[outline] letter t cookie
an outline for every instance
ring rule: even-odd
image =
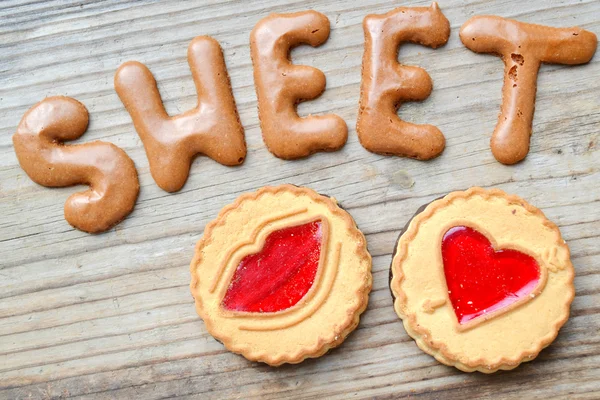
[[[460,38],[464,45],[471,50],[478,53],[492,53],[501,56],[505,65],[505,70],[502,107],[499,120],[491,139],[491,147],[494,157],[503,164],[514,164],[524,159],[528,153],[534,112],[538,70],[541,63],[574,64],[582,64],[590,61],[594,54],[597,46],[597,35],[579,28],[556,28],[525,23],[495,16],[476,16],[467,21],[460,30]]]

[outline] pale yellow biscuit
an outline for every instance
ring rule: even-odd
[[[509,195],[497,189],[472,188],[464,192],[454,192],[428,205],[424,211],[415,216],[398,242],[391,267],[391,288],[395,301],[394,306],[408,333],[422,350],[432,355],[439,361],[467,372],[476,371],[487,373],[515,368],[522,362],[531,360],[555,339],[560,328],[568,319],[570,305],[574,296],[574,272],[568,247],[562,238],[558,227],[547,219],[542,212],[518,197]],[[540,283],[538,289],[524,301],[502,310],[470,327],[460,326],[449,298],[441,251],[441,242],[444,234],[454,226],[467,226],[475,228],[491,240],[495,249],[513,249],[532,255],[540,267]]]
[[[330,349],[339,345],[358,324],[360,315],[366,308],[372,283],[371,260],[363,234],[357,229],[351,216],[337,205],[336,200],[318,194],[310,189],[286,185],[265,188],[240,196],[235,203],[224,208],[216,219],[207,225],[203,237],[197,244],[195,256],[191,264],[191,289],[196,301],[196,309],[211,334],[231,351],[241,354],[249,360],[260,361],[275,366],[285,363],[297,363],[309,357],[319,357]],[[222,302],[237,267],[245,256],[261,251],[268,234],[287,227],[295,226],[317,219],[325,223],[326,230],[321,247],[321,258],[314,284],[302,299],[291,308],[272,313],[250,312],[232,312],[224,309]]]

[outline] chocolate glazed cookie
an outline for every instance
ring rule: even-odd
[[[505,64],[502,106],[497,125],[491,139],[491,149],[494,156],[499,162],[509,165],[517,163],[525,158],[529,150],[537,87],[537,76],[541,63],[547,63],[573,65],[588,63],[592,58],[597,48],[597,38],[595,34],[577,27],[567,28],[557,28],[526,23],[495,16],[478,16],[470,18],[461,28],[459,37],[465,46],[475,52],[499,55]]]
[[[433,87],[432,79],[424,69],[414,66],[408,66],[398,63],[398,48],[404,41],[434,48],[440,47],[447,42],[450,32],[450,24],[435,2],[429,7],[401,7],[381,15],[367,15],[363,22],[365,45],[362,67],[362,78],[359,109],[356,128],[360,142],[366,149],[377,154],[401,156],[424,160],[432,159],[441,154],[445,146],[445,138],[439,129],[432,125],[419,125],[401,120],[397,114],[397,109],[406,101],[422,101],[429,97]]]
[[[33,181],[46,187],[65,187],[83,184],[89,186],[88,190],[72,194],[64,204],[64,216],[68,223],[79,230],[90,233],[97,233],[106,231],[124,219],[133,209],[139,193],[139,183],[134,163],[122,149],[111,143],[96,141],[78,144],[65,143],[79,138],[87,131],[89,115],[85,106],[73,98],[62,96],[47,97],[33,106],[25,113],[13,137],[14,148],[21,167]]]
[[[114,83],[116,91],[132,119],[136,130],[144,145],[148,159],[152,176],[159,187],[168,192],[175,192],[181,189],[187,180],[193,160],[199,154],[203,154],[223,165],[234,166],[241,164],[246,157],[246,146],[243,127],[240,122],[221,47],[215,39],[205,36],[198,36],[192,40],[188,48],[187,58],[196,88],[198,99],[197,107],[175,116],[169,116],[164,107],[154,76],[144,64],[133,61],[126,62],[115,72]]]
[[[302,116],[297,115],[296,106],[299,102],[317,98],[325,91],[326,79],[322,71],[310,66],[292,64],[289,54],[292,48],[306,43],[314,47],[322,45],[329,37],[330,27],[328,17],[313,10],[287,14],[272,14],[257,23],[250,35],[251,54],[254,70],[254,77],[258,102],[259,117],[264,141],[269,151],[276,156],[283,159],[298,159],[320,151],[334,151],[340,149],[347,141],[347,126],[343,119],[334,114]]]

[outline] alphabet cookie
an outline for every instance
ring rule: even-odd
[[[437,127],[430,125],[418,125],[403,121],[397,115],[397,109],[405,101],[424,101],[431,93],[433,84],[429,75],[423,68],[399,64],[397,58],[399,45],[403,42],[410,42],[434,48],[444,45],[448,40],[450,32],[449,22],[434,1],[430,7],[398,8],[383,15],[367,15],[363,22],[365,45],[362,68],[362,79],[357,126],[358,137],[363,147],[374,153],[415,158],[421,160],[426,160],[439,156],[445,147],[445,138]]]
[[[315,47],[321,45],[327,40],[330,30],[329,21],[326,16],[315,11],[306,11],[288,14],[273,14],[259,21],[251,33],[250,40],[260,121],[264,142],[271,153],[282,159],[295,159],[308,156],[318,151],[334,151],[342,147],[347,139],[347,125],[339,116],[332,114],[300,118],[295,110],[298,102],[318,98],[325,91],[326,81],[324,73],[314,67],[292,64],[290,58],[290,49],[305,43]]]
[[[209,332],[229,350],[241,354],[251,361],[260,361],[275,366],[285,363],[298,363],[309,357],[318,357],[342,343],[346,337],[359,324],[359,316],[366,308],[372,283],[371,260],[363,234],[358,230],[351,216],[339,207],[334,199],[320,195],[310,189],[286,185],[274,187],[264,187],[255,192],[242,195],[231,205],[224,208],[216,219],[206,226],[203,238],[197,244],[194,258],[191,263],[191,290],[196,302],[197,312],[204,321]]]
[[[88,128],[88,112],[84,105],[72,98],[60,96],[46,98],[29,109],[22,118],[13,137],[14,148],[21,167],[34,182],[47,187],[64,187],[82,184],[91,186],[88,190],[71,195],[67,200],[64,207],[65,220],[74,227],[85,232],[94,233],[106,231],[121,221],[133,210],[139,191],[139,184],[136,170],[133,162],[122,149],[110,143],[99,141],[84,144],[66,145],[62,142],[78,139]]]
[[[199,154],[203,154],[224,165],[233,166],[241,164],[247,154],[243,128],[239,120],[222,51],[217,41],[207,36],[199,36],[192,40],[188,49],[188,61],[198,95],[198,105],[193,109],[179,115],[171,117],[167,113],[162,102],[155,79],[146,66],[138,62],[126,62],[117,70],[114,80],[115,89],[131,117],[135,127],[144,145],[149,162],[152,176],[159,187],[168,192],[174,192],[181,189],[187,180],[192,161]]]
[[[498,122],[491,139],[491,147],[494,157],[500,162],[507,165],[514,164],[524,159],[528,153],[534,113],[538,71],[541,63],[574,64],[588,63],[594,55],[597,45],[597,39],[595,34],[577,27],[569,28],[556,28],[520,22],[495,16],[477,16],[468,20],[460,29],[460,38],[464,45],[471,50],[478,53],[490,53],[499,55],[505,64],[502,107]]]
[[[407,224],[396,245],[391,266],[391,287],[396,312],[403,321],[405,329],[421,349],[441,362],[467,372],[478,371],[487,373],[514,368],[523,362],[532,360],[555,339],[560,328],[568,319],[570,305],[574,296],[574,269],[571,263],[569,249],[562,238],[558,227],[547,219],[541,211],[516,196],[508,195],[497,189],[472,188],[464,192],[454,192],[427,205]]]

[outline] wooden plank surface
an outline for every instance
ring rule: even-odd
[[[407,44],[399,50],[402,63],[424,66],[434,80],[434,90],[428,101],[403,105],[399,115],[412,122],[436,124],[445,134],[448,146],[440,158],[426,162],[370,154],[359,145],[355,130],[363,46],[362,20],[367,13],[383,13],[398,5],[425,5],[429,2],[266,0],[262,1],[2,0],[0,10],[0,398],[208,398],[423,398],[462,399],[479,397],[514,398],[600,398],[600,173],[600,57],[585,66],[541,66],[531,151],[525,162],[508,168],[495,162],[488,145],[500,107],[503,64],[498,57],[473,54],[460,44],[457,30],[472,15],[491,14],[555,26],[577,25],[600,34],[600,2],[588,0],[533,1],[515,0],[488,1],[442,0],[439,5],[452,24],[450,43],[437,50]],[[534,361],[509,372],[491,375],[469,374],[441,365],[418,349],[405,332],[393,310],[388,285],[388,269],[397,232],[420,205],[449,192],[474,186],[497,187],[524,197],[557,223],[571,248],[577,275],[572,315],[556,341]],[[189,289],[189,260],[206,223],[240,194],[267,184],[289,183],[307,186],[336,197],[351,214],[366,235],[373,259],[374,283],[369,306],[358,328],[341,347],[322,358],[276,369],[248,361],[223,349],[208,333],[195,312]],[[179,113],[196,105],[195,92],[185,57],[189,40],[203,33],[215,37],[223,48],[249,149],[247,160],[241,167],[224,167],[205,157],[196,158],[186,187],[173,195],[160,190],[152,180],[143,147],[113,88],[113,73],[122,62],[133,59],[145,63],[156,76],[168,113]],[[142,190],[134,212],[121,224],[103,235],[89,235],[70,228],[63,217],[63,201],[78,188],[50,189],[35,185],[19,167],[10,138],[25,110],[48,95],[69,95],[85,103],[91,114],[90,129],[78,142],[102,139],[119,145],[136,161]],[[300,114],[334,112],[345,118],[350,129],[348,142],[342,150],[292,162],[275,159],[261,142],[249,49],[249,32],[258,20],[272,12],[289,12],[315,8],[329,17],[332,29],[329,41],[320,48],[301,47],[293,51],[294,62],[320,67],[327,77],[327,90],[320,99],[299,105]]]

